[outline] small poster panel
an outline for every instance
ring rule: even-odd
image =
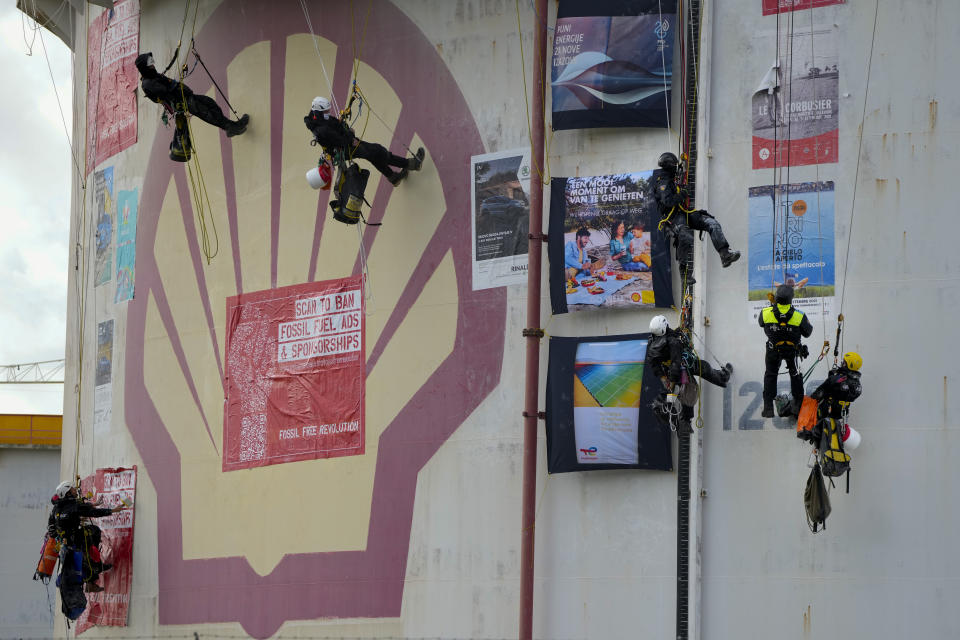
[[[648,181],[653,171],[589,177],[553,178],[551,186],[550,223],[548,250],[550,261],[550,285],[552,309],[555,314],[598,308],[627,308],[634,309],[672,306],[673,302],[671,286],[669,246],[665,236],[657,231],[656,207],[649,193]]]
[[[474,156],[471,160],[473,186],[472,190],[473,290],[527,283],[528,255],[530,171],[529,148]]]
[[[134,144],[137,140],[137,91],[139,87],[139,75],[134,65],[135,58],[138,54],[140,7],[140,0],[122,0],[95,18],[88,27],[87,74],[86,173],[110,157]]]
[[[762,0],[762,16],[770,15],[827,6],[831,5],[842,4],[845,0]]]
[[[552,125],[554,130],[606,127],[666,127],[669,119],[672,79],[672,55],[674,36],[677,27],[676,0],[560,0],[553,40],[552,76]]]
[[[839,74],[836,35],[831,25],[808,29],[784,30],[778,47],[776,32],[772,32],[763,41],[772,58],[780,51],[780,59],[765,75],[752,97],[752,169],[758,169],[832,163],[838,162],[839,118]]]
[[[115,303],[127,301],[134,297],[136,246],[137,216],[138,193],[136,189],[129,191],[119,191],[117,201],[117,259]]]
[[[630,468],[672,470],[672,462],[670,429],[654,417],[651,406],[661,387],[658,378],[644,367],[649,334],[594,337],[551,337],[547,386],[548,409],[546,418],[548,469],[550,473],[599,469]]]
[[[137,467],[100,469],[81,481],[81,492],[85,498],[103,508],[123,507],[118,513],[91,521],[101,529],[101,562],[112,564],[111,568],[100,575],[98,583],[104,590],[99,592],[86,592],[87,608],[77,621],[75,634],[79,635],[93,626],[127,626],[132,580],[135,503]]]
[[[365,350],[362,276],[290,286],[231,297],[227,299],[226,386],[223,471],[228,471],[310,459],[360,455],[365,451],[364,407]]]
[[[109,432],[112,418],[112,356],[114,320],[111,319],[97,324],[97,347],[95,371],[94,410],[94,431],[96,435],[103,435]]]
[[[114,167],[108,167],[94,173],[94,194],[96,218],[94,285],[99,286],[105,284],[111,280],[112,271],[113,235],[115,202],[114,197]]]
[[[778,186],[769,185],[749,188],[749,276],[748,295],[751,318],[755,323],[761,310],[770,304],[766,295],[782,283],[794,287],[794,307],[803,312],[812,320],[827,320],[833,317],[835,282],[834,182],[807,182]]]

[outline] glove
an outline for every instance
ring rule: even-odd
[[[798,353],[800,358],[803,359],[807,358],[809,355],[809,350],[806,344],[801,344],[798,348]]]

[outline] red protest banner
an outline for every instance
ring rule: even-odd
[[[770,15],[778,13],[783,13],[791,11],[796,11],[837,4],[842,4],[845,0],[762,0],[762,16]]]
[[[227,298],[227,310],[223,471],[228,471],[287,462],[363,454],[365,450],[364,408],[365,370],[365,350],[362,278],[358,276],[261,291]]]
[[[140,7],[139,0],[123,0],[99,15],[88,25],[87,78],[86,174],[103,161],[135,143],[137,139],[137,94],[139,75],[133,63],[138,52]]]
[[[126,626],[132,581],[135,501],[137,466],[131,468],[111,468],[101,469],[81,480],[81,492],[83,496],[105,509],[123,505],[122,510],[110,516],[99,518],[93,522],[102,530],[101,547],[102,562],[113,564],[112,568],[100,575],[98,582],[104,591],[93,593],[87,592],[87,607],[76,623],[77,636],[93,626]]]

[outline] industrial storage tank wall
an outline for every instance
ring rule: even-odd
[[[232,105],[252,118],[245,134],[231,138],[193,119],[198,162],[211,201],[203,222],[216,225],[220,251],[206,263],[189,170],[167,157],[171,130],[159,124],[161,108],[138,95],[137,143],[95,166],[113,168],[116,189],[138,192],[135,298],[115,304],[113,290],[71,270],[65,424],[81,424],[78,453],[65,427],[63,475],[136,463],[139,477],[129,635],[506,638],[516,637],[520,571],[521,425],[526,286],[473,290],[471,279],[470,156],[526,147],[532,30],[539,19],[530,3],[495,0],[305,3],[316,40],[299,3],[229,0],[199,3],[195,46]],[[946,544],[956,519],[951,510],[949,379],[956,373],[945,329],[956,304],[956,268],[948,232],[957,229],[943,186],[955,166],[956,90],[942,81],[958,45],[947,36],[958,12],[946,0],[908,8],[881,6],[875,40],[872,8],[853,2],[795,13],[834,31],[840,64],[839,163],[793,168],[788,181],[834,181],[838,294],[845,286],[846,347],[864,353],[866,391],[852,411],[865,442],[855,455],[851,495],[836,490],[826,533],[810,536],[801,511],[807,453],[784,424],[749,415],[762,373],[762,338],[747,302],[747,258],[723,271],[710,247],[698,255],[696,327],[706,346],[737,368],[728,391],[703,390],[702,500],[692,510],[698,530],[691,616],[704,638],[786,637],[841,628],[851,637],[903,637],[907,622],[937,638],[955,635],[956,556]],[[223,471],[227,304],[230,297],[361,274],[360,238],[366,247],[372,297],[366,302],[366,437],[364,454]],[[541,430],[537,479],[534,636],[548,638],[668,637],[676,634],[676,472],[609,471],[548,476]],[[703,21],[698,204],[719,216],[735,248],[748,248],[748,188],[772,183],[773,171],[751,169],[750,98],[776,55],[753,40],[777,25],[756,3],[734,7],[707,2]],[[348,94],[356,56],[359,85],[374,111],[361,136],[398,152],[425,147],[425,166],[395,189],[375,172],[367,189],[371,227],[351,228],[331,220],[327,192],[311,191],[302,177],[319,155],[302,123],[313,96],[328,94],[326,74],[341,105]],[[548,133],[549,175],[588,176],[654,169],[659,152],[676,148],[676,130],[602,129]],[[192,28],[181,3],[141,1],[139,47],[163,66]],[[602,312],[550,317],[544,295],[543,322],[548,335],[611,335],[644,331],[653,312]],[[112,418],[93,398],[98,324],[113,320]],[[92,171],[87,190],[75,189],[72,230],[91,264],[96,248],[87,216],[94,208]],[[875,43],[859,174],[855,171],[870,43]],[[74,131],[85,127],[85,68],[77,64]],[[195,92],[217,96],[210,80],[197,70],[187,81]],[[852,236],[849,216],[856,175],[860,180]],[[896,37],[902,23],[925,37]],[[833,328],[817,325],[812,343]],[[682,118],[677,99],[670,120]]]
[[[956,28],[960,7],[954,3],[821,2],[813,9],[762,15],[760,3],[711,3],[713,43],[709,61],[709,125],[700,156],[709,178],[708,197],[698,203],[715,213],[744,252],[744,259],[729,269],[708,271],[702,290],[708,347],[737,366],[729,389],[709,396],[705,409],[702,544],[702,638],[770,637],[955,638],[960,630],[956,606],[960,557],[955,550],[957,467],[952,457],[958,444],[956,379],[960,371],[951,342],[960,293],[960,266],[954,246],[958,223],[950,182],[958,167],[958,88],[946,81],[960,52]],[[816,225],[820,216],[824,243],[833,239],[835,276],[832,312],[819,319],[819,304],[809,311],[814,327],[804,372],[827,339],[831,350],[805,385],[808,393],[825,378],[833,357],[838,312],[845,316],[840,354],[853,350],[862,354],[863,395],[852,404],[848,422],[863,436],[852,456],[849,494],[844,476],[831,491],[832,512],[822,533],[812,535],[806,527],[803,502],[810,447],[796,438],[794,421],[760,418],[765,340],[746,297],[755,248],[771,254],[770,236],[750,227],[749,187],[832,181],[834,187],[787,214],[791,224]],[[783,42],[792,30],[796,44],[792,52],[781,43],[780,60],[792,63],[796,95],[782,97],[798,113],[811,107],[803,101],[838,99],[839,105],[820,105],[837,119],[838,145],[807,164],[753,169],[763,147],[751,145],[751,101],[776,58],[777,29]],[[820,34],[813,44],[805,36],[811,29]],[[781,391],[786,391],[786,374],[780,374]]]

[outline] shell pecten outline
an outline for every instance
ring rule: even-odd
[[[412,56],[450,98],[444,105],[427,105],[399,81],[404,72],[376,31],[417,30],[404,15],[390,6],[371,18],[368,51],[359,73],[366,95],[386,124],[371,118],[361,137],[399,148],[424,146],[428,152],[422,170],[395,189],[375,172],[367,189],[371,218],[385,225],[364,230],[373,295],[367,307],[366,454],[358,456],[298,462],[224,473],[222,469],[225,298],[240,293],[347,276],[359,270],[357,230],[329,220],[326,192],[310,191],[303,182],[303,168],[317,161],[301,119],[317,88],[316,53],[293,6],[256,18],[267,11],[256,3],[243,3],[247,20],[228,29],[233,44],[204,59],[214,76],[224,78],[230,101],[252,114],[246,134],[229,139],[210,126],[194,126],[195,143],[220,237],[220,253],[208,267],[201,258],[189,182],[182,166],[166,161],[163,131],[155,140],[144,186],[142,244],[137,299],[129,306],[126,419],[157,491],[161,572],[161,623],[238,620],[255,636],[270,635],[286,618],[398,615],[417,471],[497,383],[502,356],[505,297],[500,290],[472,292],[468,219],[469,195],[459,182],[470,155],[482,149],[471,115],[446,67],[420,32]],[[295,603],[276,615],[253,614],[237,602],[204,608],[204,592],[220,584],[234,587],[272,585],[272,595]],[[351,60],[345,41],[318,40],[339,95],[345,94]],[[324,34],[348,33],[342,8],[329,9]],[[227,30],[223,9],[216,10],[203,30],[212,38]],[[325,574],[340,576],[339,593],[355,589],[365,598],[334,598]],[[302,582],[305,564],[316,581]]]

